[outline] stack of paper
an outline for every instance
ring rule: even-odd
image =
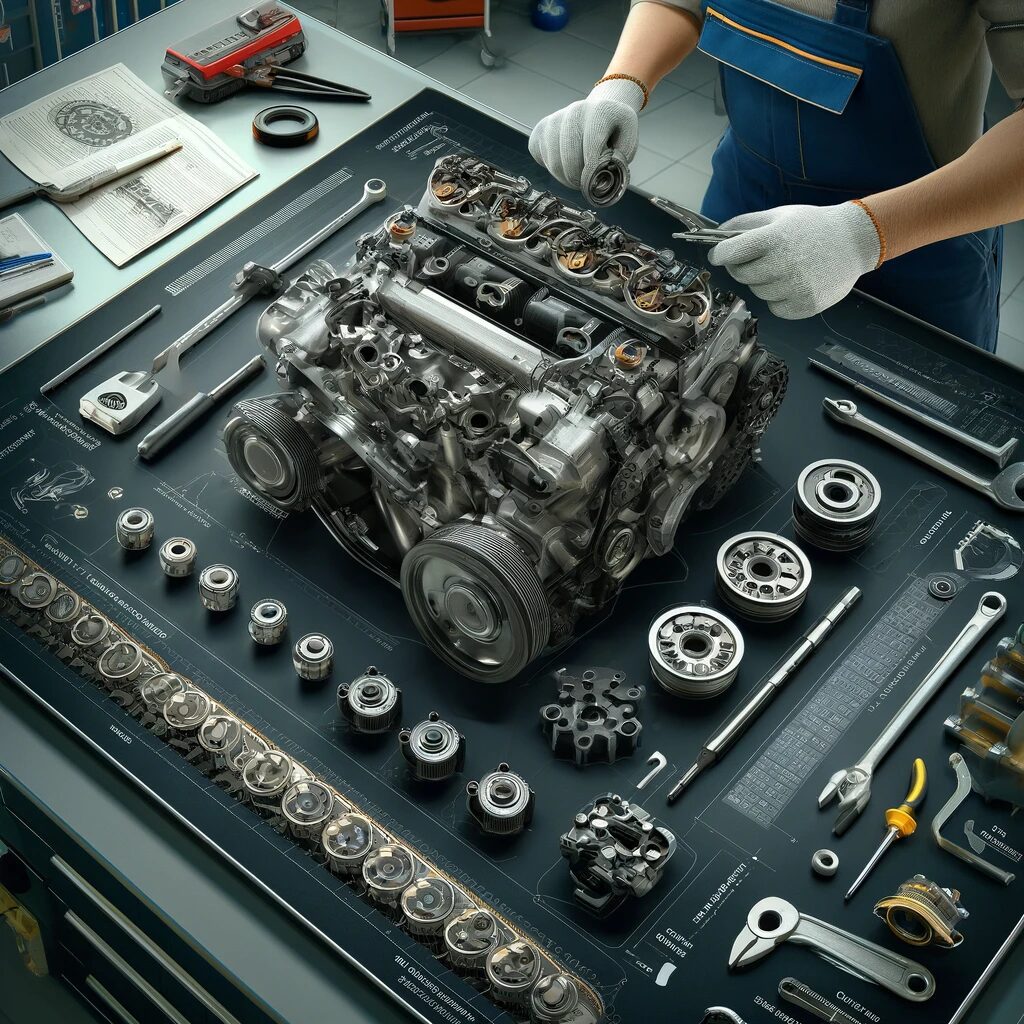
[[[33,295],[53,289],[71,279],[74,273],[28,225],[19,215],[15,214],[0,219],[0,258],[4,258],[46,252],[52,252],[52,261],[49,265],[25,269],[10,275],[0,275],[0,310],[16,304]]]

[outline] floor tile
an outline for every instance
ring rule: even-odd
[[[996,354],[1001,358],[1016,366],[1024,368],[1024,342],[1018,340],[1005,333],[1000,331],[998,338]]]
[[[1000,310],[1000,332],[1006,334],[1024,344],[1024,297],[1011,296],[1002,303]]]
[[[696,49],[675,69],[668,74],[667,78],[686,89],[691,90],[696,89],[712,80],[717,75],[717,62]]]
[[[672,160],[645,147],[640,147],[631,165],[631,183],[635,185],[642,185],[654,176],[672,165]]]
[[[479,39],[464,39],[436,57],[419,66],[419,70],[454,89],[462,89],[470,82],[484,74],[502,74],[504,69],[487,69],[480,60],[481,48]]]
[[[583,97],[581,93],[511,62],[504,67],[483,75],[468,84],[464,89],[467,94],[505,114],[512,119],[532,127],[540,119],[555,110]]]
[[[501,50],[507,57],[512,57],[545,38],[551,34],[533,27],[526,12],[500,9],[491,13],[491,28],[495,48]]]
[[[710,180],[710,175],[681,163],[676,163],[643,183],[642,189],[654,195],[661,195],[694,210],[698,210]]]
[[[716,138],[687,155],[682,162],[687,165],[701,171],[711,176],[712,170],[712,157],[720,140]]]
[[[650,95],[649,103],[644,112],[644,116],[673,101],[683,96],[687,91],[680,86],[668,80],[662,80]]]
[[[679,160],[711,141],[719,138],[726,128],[726,118],[716,115],[712,99],[690,91],[678,99],[644,115],[641,120],[641,138],[642,144],[675,160]]]
[[[396,39],[396,57],[409,66],[419,67],[450,49],[467,37],[453,33],[433,32],[420,34],[397,34]]]
[[[609,51],[564,32],[553,33],[513,57],[516,64],[582,92],[587,93],[605,73],[609,60]]]

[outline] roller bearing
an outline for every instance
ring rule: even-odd
[[[740,534],[729,539],[719,548],[716,564],[716,578],[718,590],[724,601],[735,611],[753,620],[780,621],[793,615],[803,604],[812,580],[812,570],[808,558],[798,545],[779,535],[754,531]]]
[[[159,561],[163,573],[169,577],[180,578],[191,575],[195,567],[197,555],[197,549],[195,543],[188,538],[180,537],[173,537],[164,542],[159,549]]]
[[[839,552],[851,551],[866,544],[875,527],[881,499],[881,489],[878,480],[864,467],[845,460],[827,459],[810,464],[799,474],[793,505],[794,524],[798,534],[809,543],[824,550]]]
[[[717,611],[699,606],[688,605],[670,609],[654,618],[648,638],[651,669],[654,677],[666,691],[676,696],[699,699],[714,697],[724,692],[734,681],[743,658],[744,644],[741,632],[731,620]]]
[[[237,602],[239,587],[239,577],[234,569],[224,564],[215,564],[205,568],[200,574],[198,587],[201,602],[206,609],[211,611],[224,612],[233,608]]]
[[[253,641],[263,646],[272,646],[281,642],[287,629],[288,617],[287,609],[281,601],[272,598],[268,598],[257,602],[251,609],[248,630]]]
[[[338,704],[340,712],[355,732],[366,734],[378,734],[390,730],[398,720],[402,709],[402,692],[387,676],[380,673],[375,666],[370,666],[363,675],[348,683],[342,684],[338,690]]]
[[[400,748],[406,760],[410,765],[416,778],[423,781],[444,781],[463,768],[465,756],[465,737],[451,724],[441,719],[437,712],[431,712],[427,719],[408,729],[404,729],[399,735]]]
[[[139,507],[134,507],[122,511],[117,517],[115,524],[115,534],[117,541],[122,548],[132,551],[143,550],[149,547],[154,536],[155,522],[153,515],[149,510]]]
[[[529,824],[533,815],[535,796],[533,791],[522,777],[511,770],[507,763],[501,763],[495,771],[485,774],[480,780],[467,783],[467,806],[470,814],[484,833],[507,836],[515,835],[523,831]]]
[[[330,639],[322,633],[308,633],[298,639],[293,650],[293,664],[296,674],[303,679],[313,681],[323,680],[329,676],[333,667],[334,646]]]

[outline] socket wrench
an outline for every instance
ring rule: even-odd
[[[1010,456],[1019,444],[1018,437],[1012,437],[1000,446],[993,445],[928,414],[906,404],[852,377],[835,367],[811,358],[807,361],[812,368],[846,383],[854,390],[922,425],[992,460],[1001,468],[1005,467]]]
[[[262,292],[274,292],[282,286],[281,275],[370,206],[387,197],[387,185],[382,179],[374,178],[364,182],[362,197],[353,205],[321,228],[289,253],[268,267],[250,262],[236,275],[232,283],[234,294],[155,356],[151,372],[155,375],[169,366],[172,373],[178,374],[180,357],[209,334],[252,298]]]
[[[842,835],[857,818],[869,801],[873,772],[896,743],[981,639],[1006,612],[1007,602],[1002,594],[990,590],[981,596],[976,611],[954,640],[859,760],[851,767],[842,769],[834,773],[818,798],[818,807],[823,810],[836,796],[839,801],[839,810],[834,827],[835,835]]]
[[[823,407],[830,417],[843,425],[870,435],[952,479],[986,496],[1000,507],[1011,511],[1024,512],[1024,462],[1017,462],[1005,467],[995,477],[988,479],[977,475],[902,436],[879,423],[859,413],[856,405],[853,401],[824,398]]]
[[[876,984],[905,999],[916,1002],[925,1001],[933,995],[936,987],[934,976],[923,966],[903,956],[826,922],[800,913],[794,905],[781,898],[768,897],[756,903],[748,913],[746,924],[734,941],[729,958],[729,968],[744,967],[763,958],[785,941],[807,946],[838,968],[866,981]]]

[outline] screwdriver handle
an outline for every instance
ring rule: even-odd
[[[923,802],[927,787],[927,773],[925,763],[920,757],[913,762],[909,789],[904,801],[900,806],[886,811],[886,822],[890,829],[895,829],[901,839],[913,834],[916,829],[916,812]]]

